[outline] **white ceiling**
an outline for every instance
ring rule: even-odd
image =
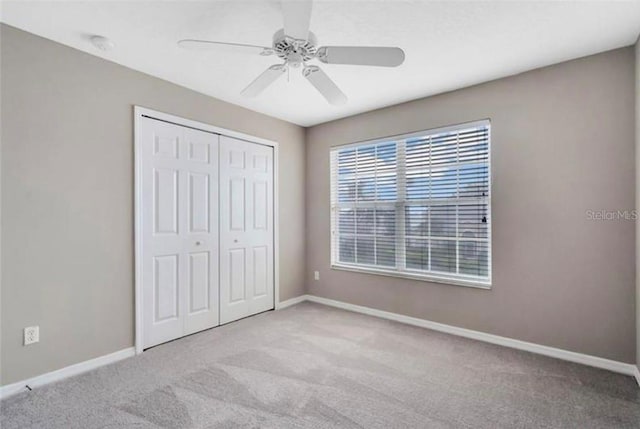
[[[406,51],[406,61],[400,68],[385,68],[331,65],[321,65],[350,99],[345,106],[330,106],[297,71],[292,71],[289,81],[281,79],[256,99],[246,99],[238,93],[267,67],[278,62],[273,58],[221,49],[215,53],[183,50],[176,45],[178,39],[197,38],[270,46],[273,33],[282,27],[280,3],[276,1],[75,1],[3,1],[1,20],[5,23],[226,101],[301,125],[308,126],[370,110],[467,86],[555,63],[633,44],[640,33],[640,1],[578,2],[551,1],[541,2],[497,2],[361,1],[339,2],[315,1],[311,19],[311,29],[317,36],[320,45],[365,45],[398,46]],[[111,52],[100,52],[87,39],[93,34],[108,36],[117,44]]]

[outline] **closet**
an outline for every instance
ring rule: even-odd
[[[146,348],[206,329],[274,308],[274,258],[273,147],[178,124],[140,114],[136,126],[137,164],[137,267],[141,298],[142,344]]]

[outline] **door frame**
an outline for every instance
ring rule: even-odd
[[[279,237],[278,180],[279,172],[278,163],[279,155],[277,142],[247,134],[154,110],[140,106],[134,104],[134,235],[135,247],[134,252],[135,274],[134,282],[135,288],[135,354],[143,353],[143,309],[142,290],[143,286],[142,271],[142,233],[143,229],[142,206],[142,184],[141,175],[142,171],[141,164],[142,159],[141,148],[141,127],[142,119],[146,117],[182,126],[272,147],[273,153],[273,225],[274,235],[273,239],[274,287],[274,309],[278,309],[280,304],[279,283]]]

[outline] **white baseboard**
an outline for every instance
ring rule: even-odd
[[[286,300],[281,302],[276,305],[276,310],[280,310],[286,308],[304,301],[308,299],[308,295],[302,295],[297,297]]]
[[[340,301],[310,295],[306,295],[304,300],[310,301],[346,310],[378,317],[424,328],[494,344],[530,352],[563,360],[586,365],[635,377],[640,385],[640,374],[636,365],[621,362],[565,350],[537,344],[500,336],[453,326],[427,320],[352,304]]]
[[[36,388],[41,386],[89,371],[100,367],[109,364],[131,357],[135,355],[135,348],[131,347],[116,352],[72,365],[25,380],[0,387],[0,399],[4,399],[12,395],[27,390],[26,385],[32,388]]]
[[[350,311],[369,315],[398,322],[499,345],[603,369],[635,377],[640,386],[640,369],[635,365],[546,346],[453,326],[399,314],[320,297],[312,295],[303,295],[278,303],[276,309],[280,310],[305,301],[313,302]],[[131,347],[110,354],[79,363],[25,380],[0,387],[0,400],[25,390],[27,385],[32,388],[38,387],[95,369],[108,364],[116,362],[135,355],[135,348]]]

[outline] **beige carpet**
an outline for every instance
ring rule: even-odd
[[[357,314],[306,302],[282,311],[265,313],[157,347],[138,356],[65,381],[20,394],[2,402],[1,429],[26,428],[325,428],[339,427],[350,428],[636,428],[640,427],[640,389],[630,377]]]

